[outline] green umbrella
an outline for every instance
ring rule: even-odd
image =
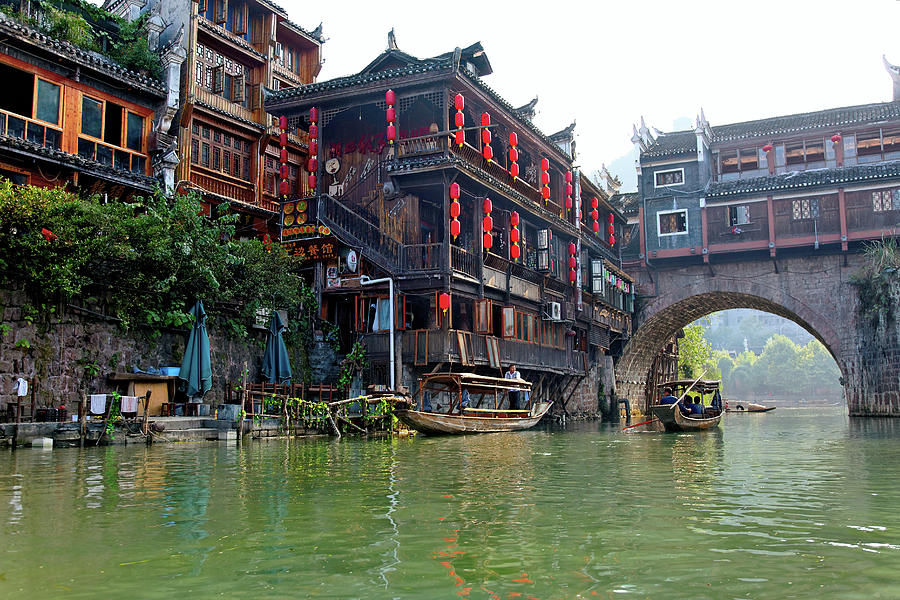
[[[262,374],[269,383],[286,383],[290,381],[292,374],[290,362],[282,334],[285,326],[276,310],[272,316],[268,332],[267,341],[262,366]]]
[[[211,388],[211,368],[209,339],[206,329],[206,315],[202,302],[198,300],[191,310],[191,314],[194,318],[194,325],[189,335],[182,364],[180,370],[179,378],[185,381],[186,394],[190,398],[202,398]]]

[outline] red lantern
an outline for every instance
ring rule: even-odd
[[[510,234],[510,242],[512,243],[516,243],[519,241],[520,237],[519,231],[515,226],[511,229]]]
[[[451,235],[455,238],[460,235],[460,221],[453,219],[450,224],[450,231]]]
[[[284,147],[287,145],[288,139],[287,134],[286,132],[282,132],[279,137],[279,141],[281,146]]]
[[[546,186],[544,186],[541,191],[542,198],[547,201],[550,197],[550,188]]]
[[[465,121],[464,113],[460,112],[456,112],[454,116],[454,120],[456,128],[457,127],[464,127]]]
[[[483,236],[483,245],[485,250],[491,250],[493,242],[493,237],[490,232],[486,232]]]
[[[485,160],[491,161],[493,157],[493,153],[492,148],[489,144],[485,144],[482,149],[482,153]]]
[[[608,227],[608,232],[611,236],[612,235],[615,233],[615,228],[613,224],[609,224]]]
[[[282,196],[286,196],[290,194],[290,182],[285,180],[281,180],[279,185],[279,189]]]
[[[312,107],[309,111],[309,119],[311,123],[316,123],[319,119],[319,113],[317,108],[316,107]]]
[[[464,97],[460,94],[456,94],[454,98],[454,108],[458,111],[464,110]]]
[[[567,183],[569,184],[566,184],[566,195],[571,196],[573,192],[573,187],[571,183]]]
[[[513,147],[509,149],[509,160],[512,162],[517,162],[518,160],[518,153],[517,148]]]
[[[509,145],[513,147],[517,146],[517,135],[514,131],[509,134]]]
[[[600,229],[599,223],[595,220],[592,225],[593,232],[595,233],[599,233],[599,229]]]
[[[770,144],[765,144],[762,148],[763,151],[767,153],[771,152],[773,150],[773,146]]]
[[[542,185],[546,185],[545,186],[549,185],[550,181],[550,176],[548,172],[544,171],[541,175],[541,179]]]
[[[492,202],[490,198],[486,197],[483,202],[483,212],[488,213],[492,212]]]
[[[599,218],[599,213],[597,209],[593,209],[591,213],[591,216],[593,220],[597,221]]]
[[[493,228],[493,222],[492,217],[488,215],[484,217],[483,222],[483,230],[486,232],[490,232]]]
[[[520,247],[516,244],[517,245],[512,245],[510,249],[510,255],[513,260],[517,260],[520,256]]]
[[[387,127],[386,136],[391,145],[396,138],[396,129],[395,125],[391,123]]]
[[[311,156],[308,162],[307,169],[309,172],[313,172],[317,171],[317,159],[315,156]]]
[[[486,112],[481,114],[481,123],[483,127],[488,127],[491,123],[490,114]]]
[[[464,131],[460,130],[459,130],[455,132],[455,142],[459,145],[457,146],[462,146],[465,142],[465,138]]]
[[[611,235],[610,237],[609,235],[609,242],[610,246],[616,245],[615,244],[615,237]]]
[[[595,197],[593,197],[591,201],[591,205],[593,209],[597,209],[598,207],[598,199]],[[594,217],[595,219],[598,217]]]
[[[519,214],[515,211],[513,211],[510,215],[510,222],[513,227],[518,226],[519,222]]]
[[[614,221],[614,215],[611,213],[609,213],[608,216],[608,221],[609,223],[613,223]]]
[[[570,195],[566,197],[566,201],[565,203],[566,209],[572,209],[573,207],[573,201]]]
[[[390,105],[394,105],[395,103],[395,94],[393,90],[390,89],[386,91],[385,100],[386,100],[386,104]]]
[[[491,134],[490,130],[486,129],[482,129],[482,140],[483,144],[490,144],[491,142]]]
[[[541,162],[541,167],[542,171],[548,171],[550,166],[549,160],[547,158],[543,158]]]
[[[571,171],[567,171],[565,174],[565,179],[566,183],[572,184],[573,176]],[[570,193],[572,192],[567,192]]]
[[[835,144],[841,143],[842,137],[840,134],[836,134],[831,137],[831,141]]]
[[[314,139],[310,139],[309,144],[309,153],[312,155],[317,155],[317,141]]]
[[[455,219],[460,216],[460,206],[459,202],[451,202],[449,210],[450,210],[450,216]]]
[[[439,308],[444,311],[449,310],[450,306],[450,295],[447,293],[441,293],[439,296]]]
[[[460,196],[460,188],[459,184],[454,182],[455,183],[451,183],[449,189],[451,199],[458,199]]]
[[[575,269],[570,269],[569,274],[569,281],[574,284],[576,282],[577,278],[577,274]]]
[[[513,161],[510,165],[510,174],[513,178],[517,178],[518,177],[520,172],[519,170],[519,166],[514,162]]]
[[[570,256],[569,259],[569,268],[571,269],[575,269],[577,265],[576,259],[574,256]]]
[[[574,242],[570,242],[568,248],[570,256],[575,254],[577,250],[576,246]]]
[[[283,162],[287,162],[288,160],[288,151],[284,148],[283,147],[280,151],[280,161]]]
[[[317,179],[315,174],[310,174],[308,177],[308,184],[310,188],[314,190],[316,187]]]
[[[314,138],[317,139],[318,137],[318,126],[314,123],[312,123],[309,128],[309,130],[308,134],[310,138]]]
[[[281,164],[280,167],[280,175],[281,179],[288,179],[289,175],[289,166],[286,164]]]
[[[393,106],[389,106],[386,111],[386,118],[387,122],[392,123],[395,121],[396,117],[396,112],[394,107]]]

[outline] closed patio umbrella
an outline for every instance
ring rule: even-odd
[[[211,368],[209,339],[206,329],[206,315],[202,302],[198,300],[191,310],[191,314],[194,318],[194,323],[188,338],[183,361],[180,370],[179,378],[186,382],[186,395],[190,398],[202,398],[211,388]]]
[[[262,374],[268,382],[280,384],[289,382],[292,375],[291,365],[282,335],[285,326],[276,310],[272,316],[270,323],[262,366]]]

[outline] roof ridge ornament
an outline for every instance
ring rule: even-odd
[[[396,50],[400,50],[396,40],[395,31],[393,27],[392,27],[388,34],[387,51]]]
[[[892,101],[900,101],[900,67],[894,65],[888,62],[885,55],[883,55],[883,63],[893,82],[893,92]]]

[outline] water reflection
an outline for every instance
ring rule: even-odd
[[[181,593],[205,596],[418,598],[425,597],[502,598],[583,598],[629,594],[658,598],[797,597],[900,597],[894,572],[900,556],[898,541],[900,486],[891,467],[900,459],[895,421],[849,421],[841,412],[779,411],[724,420],[718,433],[625,435],[619,428],[595,425],[471,437],[364,440],[279,440],[243,445],[161,446],[8,453],[0,459],[0,543],[17,568],[0,567],[0,593],[5,597],[95,597],[99,594],[162,598]]]

